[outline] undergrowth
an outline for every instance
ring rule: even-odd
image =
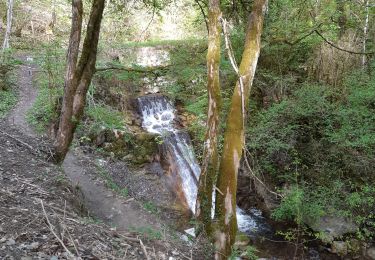
[[[41,46],[38,53],[36,53],[36,61],[41,71],[34,80],[34,85],[38,86],[38,92],[36,100],[32,107],[27,114],[27,121],[34,127],[37,132],[44,132],[50,124],[57,120],[59,111],[61,98],[63,94],[63,88],[64,82],[63,73],[65,66],[65,51],[60,47],[59,42],[55,41]]]
[[[4,91],[0,90],[0,118],[1,118],[5,117],[6,113],[16,104],[17,100],[17,96],[14,91],[10,90],[8,90]]]
[[[340,90],[324,85],[304,84],[289,97],[278,103],[273,104],[269,109],[261,111],[253,122],[256,126],[250,126],[247,138],[249,141],[247,145],[252,155],[253,167],[257,172],[267,176],[280,190],[285,196],[280,205],[273,213],[273,217],[277,220],[291,220],[298,224],[304,225],[306,219],[315,220],[324,215],[343,216],[356,222],[359,228],[358,238],[372,238],[375,230],[375,214],[374,210],[375,202],[374,156],[375,146],[375,77],[361,72],[355,72],[347,77],[345,83]]]
[[[14,70],[15,66],[20,64],[21,62],[13,57],[13,53],[12,49],[4,50],[0,55],[0,118],[5,117],[6,113],[16,104],[17,100],[17,94],[15,88],[15,81],[16,75],[15,77]]]

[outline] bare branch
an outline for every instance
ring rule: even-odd
[[[139,242],[144,253],[147,260],[151,260],[150,259],[148,255],[147,251],[141,239],[139,239]]]
[[[130,72],[143,73],[148,73],[157,74],[156,71],[168,68],[170,65],[161,66],[149,68],[145,68],[127,67],[119,65],[111,65],[109,66],[96,68],[95,71],[96,72],[101,72],[109,70],[118,70]]]
[[[45,210],[44,205],[42,200],[40,200],[41,206],[45,217],[48,224],[49,228],[51,232],[56,238],[58,241],[62,246],[68,254],[68,255],[72,257],[74,256],[70,251],[65,245],[63,242],[58,236],[53,229],[53,227],[49,220],[49,219]]]
[[[367,55],[371,55],[375,53],[375,52],[358,52],[344,49],[336,45],[327,39],[326,39],[317,29],[313,31],[322,38],[326,43],[335,48],[341,51],[342,51],[352,54]]]
[[[208,34],[209,32],[209,28],[208,24],[207,15],[206,15],[202,6],[199,1],[200,0],[194,0],[199,7],[202,14],[203,18],[204,19],[207,31]]]

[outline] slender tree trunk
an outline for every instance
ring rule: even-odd
[[[363,30],[363,34],[362,51],[364,53],[366,53],[366,45],[368,34],[369,15],[369,0],[365,0],[364,2],[365,6],[365,21]],[[363,54],[362,57],[362,68],[365,69],[366,67],[367,59],[366,54]]]
[[[220,5],[220,0],[209,0],[209,11],[208,18],[209,28],[207,60],[207,64],[208,84],[207,82],[208,100],[207,127],[205,138],[204,157],[199,183],[196,210],[196,216],[203,224],[206,232],[209,236],[211,233],[211,221],[212,195],[218,167],[218,147],[219,123],[219,119],[221,103],[221,94],[219,78],[220,53],[221,49],[221,31],[220,20],[221,16]]]
[[[92,6],[81,56],[77,65],[81,31],[82,27],[82,17],[83,9],[81,0],[74,0],[72,3],[73,18],[72,16],[72,26],[67,57],[67,65],[65,79],[64,95],[59,125],[55,141],[55,161],[59,163],[63,161],[65,157],[73,138],[74,132],[82,116],[84,108],[87,91],[91,82],[92,77],[95,71],[95,67],[98,42],[99,38],[101,21],[104,8],[105,0],[94,0]]]
[[[341,38],[344,34],[347,28],[347,19],[345,11],[345,1],[343,0],[336,0],[337,10],[339,13],[338,21],[339,29],[339,38]]]
[[[8,6],[7,11],[7,23],[6,30],[4,38],[3,46],[2,47],[3,51],[8,48],[10,47],[10,46],[9,42],[11,33],[12,25],[13,7],[13,0],[8,0],[7,3]]]
[[[265,11],[267,7],[267,0],[255,0],[253,3],[253,8],[248,20],[244,50],[239,70],[239,79],[236,84],[232,98],[231,105],[226,125],[226,129],[224,137],[224,145],[220,165],[217,185],[220,192],[216,193],[216,207],[215,217],[217,222],[217,226],[214,234],[216,250],[215,259],[227,259],[231,252],[232,246],[234,244],[237,230],[236,207],[237,176],[239,164],[244,146],[244,128],[245,112],[249,99],[250,90],[252,85],[260,51],[260,43]]]

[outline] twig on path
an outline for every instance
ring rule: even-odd
[[[147,260],[150,260],[149,255],[148,257],[147,251],[141,239],[139,239],[139,242],[141,246]]]
[[[63,242],[54,231],[53,228],[52,224],[50,222],[44,207],[44,205],[42,200],[40,200],[41,206],[45,217],[48,224],[49,228],[51,232],[56,238],[58,241],[62,246],[68,254],[69,256],[74,257],[74,256],[70,251],[65,245]]]
[[[1,133],[14,140],[26,147],[34,152],[38,153],[38,151],[28,144],[11,135],[7,133],[0,130],[0,134]]]
[[[74,240],[69,231],[67,227],[66,226],[66,212],[67,214],[66,209],[66,201],[65,199],[63,214],[63,223],[62,227],[63,225],[62,235],[62,239],[63,241],[63,237],[65,233],[65,230],[68,235],[70,239],[70,240],[74,247],[77,255],[79,257],[77,258],[81,258],[79,256],[79,252]],[[59,218],[58,215],[57,217]]]

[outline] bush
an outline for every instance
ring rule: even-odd
[[[39,132],[44,132],[48,126],[58,118],[59,102],[63,94],[63,86],[64,82],[63,73],[65,65],[65,51],[60,47],[58,41],[43,45],[42,45],[38,56],[36,56],[36,61],[42,71],[35,80],[38,87],[38,94],[35,102],[29,112],[28,110],[27,118],[28,122]]]
[[[0,90],[0,118],[3,118],[10,109],[16,104],[17,100],[16,94],[12,91],[9,90],[5,91]]]
[[[273,214],[276,219],[281,220],[288,219],[297,222],[306,217],[317,216],[324,214],[339,214],[353,218],[362,226],[362,230],[373,230],[374,216],[373,210],[375,191],[371,183],[375,183],[375,161],[374,157],[375,145],[375,78],[362,73],[355,73],[346,79],[345,89],[336,90],[327,86],[306,84],[296,91],[287,99],[259,113],[254,121],[257,125],[249,127],[248,140],[248,147],[256,162],[253,166],[257,171],[268,176],[277,187],[284,190],[286,196]]]
[[[16,104],[17,100],[17,96],[14,89],[12,87],[14,80],[14,76],[12,72],[16,64],[20,64],[19,60],[13,58],[12,50],[7,50],[1,53],[0,60],[0,118],[4,117],[7,112]]]

